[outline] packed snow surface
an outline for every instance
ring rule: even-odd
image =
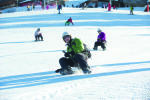
[[[83,10],[79,8],[63,8],[61,12],[63,14],[56,14],[58,13],[56,9],[18,12],[0,14],[0,100],[150,100],[150,13],[142,11],[145,8],[135,8],[134,15],[129,15],[129,8],[120,8],[117,10],[113,10],[109,13],[106,9],[98,8],[87,8]],[[60,68],[59,59],[65,55],[61,51],[67,49],[62,38],[62,33],[66,31],[69,32],[73,37],[77,37],[87,44],[90,49],[93,57],[87,61],[91,67],[92,73],[88,75],[84,75],[80,70],[76,74],[63,76],[54,72],[56,69]],[[104,33],[105,31],[107,40],[106,51],[102,51],[100,47],[98,51],[92,51],[93,47],[98,35],[97,28],[101,28]],[[41,28],[41,32],[43,33],[44,41],[40,42],[34,42],[34,33],[37,28]],[[65,21],[70,17],[72,17],[75,26],[64,26]]]

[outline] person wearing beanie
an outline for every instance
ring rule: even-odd
[[[68,32],[64,32],[62,35],[62,37],[67,46],[67,51],[65,51],[67,52],[63,51],[64,53],[64,57],[63,57],[59,59],[59,63],[61,67],[61,68],[56,70],[56,71],[54,72],[59,73],[63,75],[73,74],[75,72],[73,72],[71,67],[76,67],[80,68],[83,72],[85,74],[89,74],[91,73],[90,68],[87,62],[88,58],[88,55],[85,49],[83,42],[78,38],[72,38],[72,37]]]
[[[97,40],[94,44],[94,48],[92,49],[97,50],[99,45],[100,46],[102,46],[100,47],[104,50],[102,51],[106,50],[106,45],[105,47],[106,41],[106,36],[104,32],[101,32],[103,31],[99,28],[98,27],[97,32],[100,34],[97,36]]]

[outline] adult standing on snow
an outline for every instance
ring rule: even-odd
[[[30,11],[30,4],[28,4],[27,7],[27,11]]]
[[[62,10],[62,5],[60,3],[57,8],[58,10],[58,14],[60,14],[60,10]]]
[[[106,50],[106,45],[105,47],[106,41],[106,36],[104,32],[102,32],[102,31],[99,27],[97,31],[99,34],[97,38],[97,41],[95,42],[94,47],[93,49],[96,50],[98,49],[98,46],[102,46],[100,47],[104,50]]]
[[[111,5],[112,4],[108,3],[108,11],[111,11]]]
[[[76,38],[72,38],[70,34],[67,33],[69,32],[64,32],[62,36],[63,39],[67,46],[67,52],[63,52],[65,53],[64,56],[66,56],[59,59],[59,63],[61,67],[61,68],[56,70],[56,73],[59,73],[63,75],[73,74],[73,72],[71,68],[72,67],[77,67],[81,68],[84,74],[89,74],[91,73],[90,68],[87,62],[88,58],[88,56],[83,43],[80,39]]]
[[[40,33],[40,28],[36,28],[38,29],[36,30],[34,35],[35,37],[35,41],[39,41],[39,40],[43,41],[43,37],[41,31]]]
[[[133,14],[134,7],[132,5],[130,8],[130,15],[134,15]]]

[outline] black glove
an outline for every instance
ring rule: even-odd
[[[63,55],[66,57],[70,57],[76,54],[75,53],[74,51],[70,51],[72,52],[67,52]]]
[[[67,52],[63,55],[66,57],[70,57],[70,56],[69,52]]]
[[[54,71],[57,72],[55,73],[59,73],[62,69],[58,69]]]
[[[72,51],[70,53],[72,56],[76,54],[74,53],[76,52]]]

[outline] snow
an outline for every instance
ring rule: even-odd
[[[83,10],[79,8],[63,8],[62,14],[58,14],[56,9],[33,11],[26,11],[0,14],[0,31],[1,29],[0,38],[0,100],[150,100],[150,52],[149,54],[150,48],[150,13],[143,12],[143,7],[139,8],[135,8],[134,15],[129,15],[129,11],[128,8],[122,8],[109,12],[105,9],[99,8],[87,8]],[[62,33],[65,31],[69,32],[74,37],[80,38],[91,49],[92,57],[88,62],[92,70],[92,74],[86,75],[79,71],[76,74],[64,76],[54,73],[54,70],[60,68],[58,60],[63,56],[62,50],[66,50],[65,44],[62,39]],[[93,51],[92,49],[97,37],[97,28],[99,27],[106,33],[107,41],[107,51],[102,51],[100,47],[98,51]],[[34,42],[34,32],[40,26],[45,41],[39,42]],[[64,26],[65,21],[70,17],[72,17],[75,26]]]

